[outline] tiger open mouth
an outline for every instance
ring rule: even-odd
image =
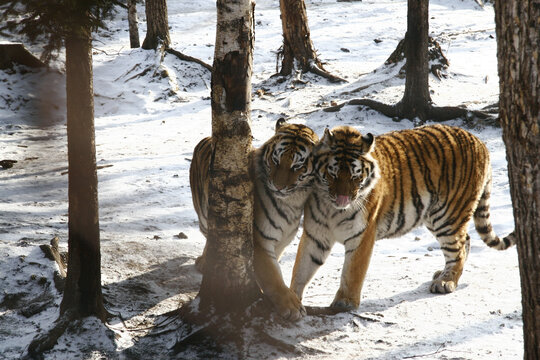
[[[335,200],[336,207],[343,209],[348,207],[350,205],[351,201],[351,200],[350,196],[346,195],[337,195],[336,199]]]

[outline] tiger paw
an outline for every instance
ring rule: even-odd
[[[457,286],[457,282],[449,276],[444,276],[444,273],[442,271],[438,271],[434,274],[432,283],[430,287],[430,293],[439,293],[443,294],[450,293],[454,292]]]
[[[297,296],[292,290],[288,289],[287,288],[287,292],[279,296],[276,296],[271,299],[272,302],[276,311],[282,318],[293,321],[297,321],[306,315],[306,310]]]
[[[334,300],[330,306],[330,307],[338,312],[346,312],[358,309],[359,305],[359,303],[351,299],[341,298],[339,299],[334,299]]]

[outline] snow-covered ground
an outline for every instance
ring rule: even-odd
[[[127,17],[123,10],[109,24],[109,31],[97,34],[94,43],[94,73],[96,141],[98,163],[103,288],[109,311],[122,315],[107,328],[94,319],[86,319],[70,329],[44,359],[170,359],[169,349],[183,333],[148,327],[196,293],[202,277],[194,270],[194,261],[205,246],[191,202],[188,171],[194,145],[210,132],[210,74],[200,66],[166,55],[162,64],[155,52],[129,48]],[[324,317],[307,317],[291,325],[280,321],[266,324],[268,333],[300,350],[292,354],[252,342],[242,355],[247,359],[305,358],[310,359],[521,359],[523,350],[519,273],[515,248],[500,253],[484,246],[471,225],[472,249],[457,291],[447,295],[432,295],[428,289],[433,272],[445,265],[437,241],[422,227],[400,238],[377,242],[357,312]],[[49,330],[57,316],[61,296],[52,285],[56,265],[44,257],[39,247],[58,235],[61,249],[67,250],[67,171],[64,76],[60,73],[30,72],[19,69],[0,71],[0,159],[18,160],[11,169],[0,170],[0,359],[19,359],[34,336]],[[405,81],[396,76],[399,68],[382,66],[406,31],[406,0],[339,2],[335,0],[307,0],[307,7],[312,39],[328,70],[348,80],[347,84],[333,84],[310,74],[301,76],[305,83],[287,81],[280,83],[270,76],[276,71],[276,53],[282,42],[278,0],[259,0],[256,7],[256,40],[254,58],[252,124],[255,147],[271,136],[276,119],[283,115],[310,126],[321,136],[325,127],[346,124],[376,134],[414,126],[412,121],[395,122],[373,111],[350,106],[332,114],[320,111],[324,106],[366,96],[390,103],[400,101]],[[439,41],[450,62],[447,79],[430,78],[431,95],[436,105],[462,105],[477,110],[498,100],[494,13],[491,5],[481,8],[472,0],[432,0],[430,6],[430,32]],[[168,1],[169,21],[173,48],[211,63],[215,33],[215,1],[201,0],[194,2]],[[468,129],[485,141],[492,155],[494,181],[491,214],[496,233],[504,236],[514,228],[501,130],[477,124]],[[305,305],[328,306],[339,284],[344,249],[338,244],[305,292]],[[287,249],[281,261],[284,276],[289,282],[298,239]],[[145,35],[144,8],[139,7],[141,41]],[[197,354],[181,353],[176,358],[196,358]],[[463,125],[459,120],[448,124]]]

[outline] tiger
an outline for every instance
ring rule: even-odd
[[[434,273],[430,287],[431,293],[450,293],[455,290],[470,248],[470,238],[467,232],[467,225],[472,216],[477,233],[489,247],[504,250],[515,244],[515,232],[500,240],[494,232],[489,217],[489,202],[492,183],[489,153],[484,143],[472,134],[460,128],[437,124],[392,132],[375,137],[369,133],[363,135],[353,127],[339,126],[330,130],[326,128],[322,139],[314,150],[315,162],[315,188],[305,204],[304,225],[291,280],[291,288],[301,300],[306,285],[324,262],[336,241],[344,245],[345,255],[339,288],[330,306],[336,312],[355,310],[359,307],[361,291],[369,264],[375,240],[400,236],[423,224],[438,239],[445,259],[445,268]]]
[[[312,190],[314,180],[312,150],[319,140],[317,134],[306,125],[289,123],[281,117],[276,123],[274,135],[259,148],[252,150],[250,162],[251,174],[254,184],[254,223],[253,230],[254,252],[254,267],[256,278],[261,289],[273,305],[277,313],[285,319],[296,320],[305,315],[305,309],[296,295],[284,282],[278,261],[286,246],[290,244],[297,232],[305,203]],[[208,174],[212,149],[212,137],[206,137],[196,146],[190,168],[190,182],[194,207],[198,215],[200,231],[207,237],[208,191]],[[206,246],[202,256],[197,259],[196,265],[200,272],[203,268],[206,250]]]

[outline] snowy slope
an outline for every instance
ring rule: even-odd
[[[166,55],[163,64],[155,53],[129,47],[126,13],[119,12],[107,31],[98,34],[94,43],[94,70],[96,141],[98,165],[103,284],[109,311],[123,315],[107,329],[94,319],[84,320],[62,337],[45,359],[169,359],[168,350],[183,333],[174,331],[155,336],[163,328],[147,329],[164,314],[196,294],[201,278],[192,265],[205,244],[191,202],[188,173],[193,148],[202,137],[210,135],[210,74],[200,66]],[[377,242],[357,312],[325,317],[308,317],[293,325],[278,321],[266,324],[269,334],[297,347],[301,352],[293,354],[255,344],[245,349],[244,358],[369,359],[399,359],[417,357],[428,359],[521,359],[523,351],[519,272],[515,248],[500,253],[486,247],[471,226],[472,249],[457,291],[447,295],[429,294],[431,275],[445,264],[438,243],[428,231],[421,227],[401,238]],[[58,235],[61,249],[67,249],[67,169],[64,76],[60,73],[27,72],[20,68],[0,72],[0,159],[18,160],[13,168],[0,171],[0,359],[18,359],[34,336],[50,328],[57,316],[61,296],[53,286],[54,263],[44,258],[38,247]],[[328,70],[348,80],[346,84],[332,84],[308,73],[301,76],[304,83],[275,80],[276,52],[282,41],[278,1],[259,0],[256,7],[256,37],[253,80],[252,124],[255,147],[271,136],[276,120],[283,115],[310,126],[321,136],[325,127],[346,124],[376,134],[414,126],[410,120],[396,122],[375,112],[348,105],[333,114],[320,111],[332,101],[340,103],[353,98],[368,97],[391,103],[401,98],[405,81],[397,77],[398,67],[388,68],[381,66],[406,32],[406,0],[339,2],[332,0],[309,0],[307,6],[312,39]],[[493,7],[480,8],[473,0],[433,0],[430,5],[430,32],[438,39],[450,62],[447,79],[429,78],[435,105],[464,105],[475,110],[494,103],[499,99]],[[194,2],[169,1],[169,21],[173,48],[211,63],[215,33],[215,1],[201,0]],[[496,233],[504,236],[514,228],[501,130],[476,124],[469,130],[486,142],[492,157],[494,179],[491,216]],[[306,290],[304,304],[328,306],[339,284],[344,249],[338,244]],[[286,251],[280,263],[287,283],[290,279],[298,239]],[[197,358],[196,354],[184,353],[177,358]],[[146,24],[141,20],[140,33],[143,38]],[[145,17],[141,6],[138,17]],[[261,88],[265,95],[254,95]],[[183,231],[187,239],[176,236]]]

